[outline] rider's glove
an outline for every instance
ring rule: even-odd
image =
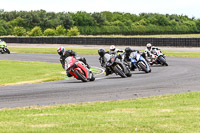
[[[120,55],[117,56],[119,57],[117,58],[122,59],[122,56]]]

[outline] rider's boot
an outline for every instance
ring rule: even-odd
[[[112,73],[111,72],[110,70],[106,68],[105,71],[105,76],[107,76]]]
[[[68,72],[66,72],[66,74],[68,77],[72,77],[72,75]]]

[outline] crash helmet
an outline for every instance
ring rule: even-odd
[[[152,45],[150,44],[152,43],[147,43],[147,45],[146,45],[148,50],[150,50]]]
[[[116,47],[113,45],[110,46],[110,51],[115,51]]]
[[[64,47],[60,47],[57,49],[57,53],[61,56],[63,56],[65,51]]]
[[[98,53],[102,58],[105,54],[105,50],[101,48],[98,50]]]
[[[130,47],[126,47],[125,50],[126,53],[129,54],[130,54],[132,50],[131,49]]]

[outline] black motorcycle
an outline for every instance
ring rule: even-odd
[[[121,60],[121,59],[120,55],[119,55],[112,53],[110,54],[105,54],[104,57],[104,61],[106,62],[106,66],[111,72],[111,74],[114,73],[117,75],[119,75],[124,78],[129,77],[133,76],[132,75],[128,66],[124,64]]]

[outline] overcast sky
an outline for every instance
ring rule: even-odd
[[[47,11],[60,12],[74,12],[79,11],[94,12],[109,11],[113,12],[117,11],[120,12],[136,14],[143,13],[154,13],[167,14],[171,14],[186,15],[190,17],[200,18],[200,0],[1,0],[1,5],[0,9],[4,9],[4,11],[11,11],[15,10],[19,11],[24,10],[22,11],[38,10],[42,9]]]

